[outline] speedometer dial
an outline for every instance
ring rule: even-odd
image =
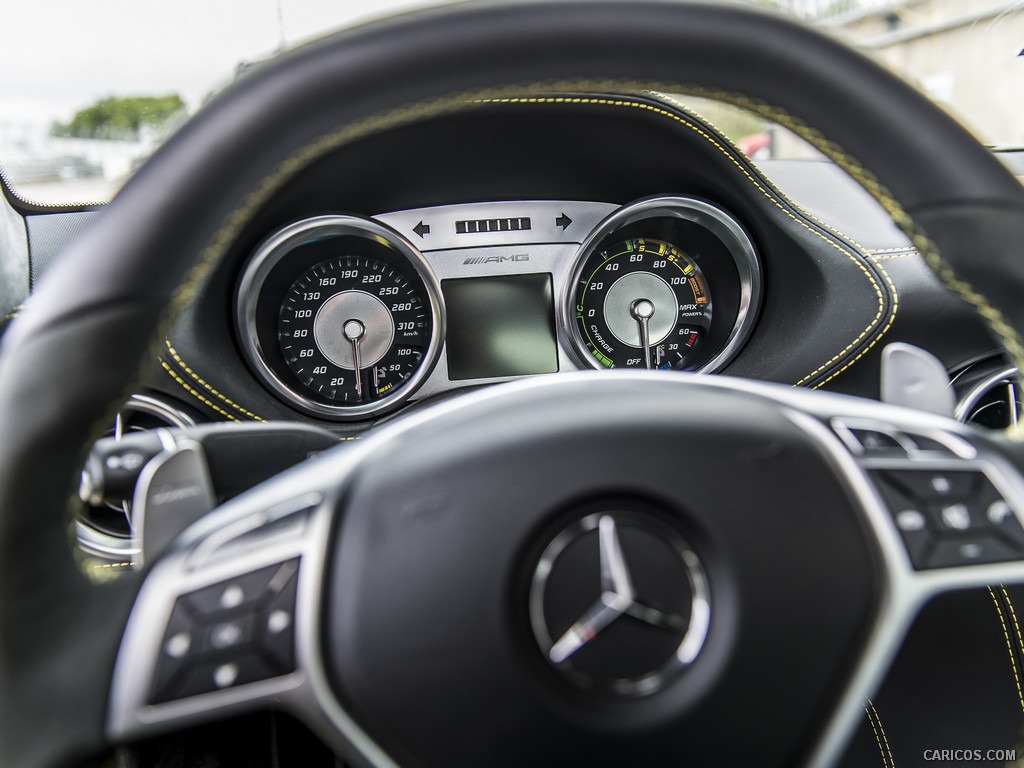
[[[353,405],[375,402],[398,388],[413,375],[422,362],[429,343],[430,317],[429,301],[422,287],[414,284],[398,270],[379,259],[363,256],[342,256],[318,264],[307,270],[290,288],[281,307],[278,336],[287,366],[307,389],[332,402]]]
[[[564,297],[563,322],[579,362],[597,369],[618,367],[710,371],[723,367],[747,339],[756,317],[761,289],[760,265],[754,246],[743,228],[725,211],[705,201],[693,198],[657,197],[638,201],[617,210],[604,220],[582,244]]]
[[[351,216],[322,216],[292,224],[265,241],[248,265],[239,284],[238,323],[244,349],[252,367],[266,385],[287,402],[310,414],[334,419],[357,419],[381,413],[403,402],[427,376],[437,358],[443,335],[443,307],[436,279],[418,250],[400,235],[377,221]]]
[[[576,326],[592,357],[605,367],[685,368],[688,360],[706,336],[711,324],[712,307],[704,274],[694,261],[672,244],[658,239],[632,238],[612,243],[608,248],[593,253],[584,265],[577,289],[578,302],[575,308]]]

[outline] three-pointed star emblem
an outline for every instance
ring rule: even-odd
[[[600,560],[600,596],[554,644],[547,654],[553,663],[560,664],[590,642],[609,625],[625,615],[650,625],[683,635],[689,623],[688,619],[677,613],[665,611],[646,603],[636,594],[614,517],[610,514],[600,515],[598,522],[598,536]]]

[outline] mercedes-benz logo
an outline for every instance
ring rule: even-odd
[[[651,693],[663,687],[673,676],[696,659],[704,643],[711,618],[707,581],[701,562],[681,536],[652,516],[616,512],[590,515],[570,525],[546,547],[537,565],[530,590],[530,616],[535,637],[549,663],[582,688],[631,695]]]

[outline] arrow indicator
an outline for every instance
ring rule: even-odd
[[[425,224],[422,220],[411,230],[416,234],[422,239],[425,235],[430,233],[430,226]]]
[[[555,221],[556,226],[561,227],[565,231],[568,227],[574,221],[563,212]]]

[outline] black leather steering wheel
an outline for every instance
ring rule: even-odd
[[[1023,456],[1014,441],[980,435],[951,421],[846,398],[723,379],[622,374],[553,377],[478,393],[394,424],[357,447],[325,454],[238,498],[188,531],[147,573],[97,585],[80,573],[69,545],[69,512],[84,445],[147,362],[154,328],[170,324],[246,222],[297,171],[339,146],[381,130],[462,109],[481,97],[649,89],[711,95],[746,106],[801,133],[847,170],[883,204],[950,289],[978,308],[1018,367],[1023,363],[1024,267],[1015,253],[1024,236],[1024,189],[967,133],[917,92],[833,41],[768,13],[722,4],[570,0],[459,4],[378,22],[311,43],[251,73],[207,106],[153,157],[46,280],[4,338],[0,366],[0,763],[27,767],[55,765],[95,755],[113,743],[263,705],[289,708],[349,758],[373,764],[465,765],[576,762],[715,763],[726,733],[744,732],[766,765],[833,762],[918,607],[934,593],[965,586],[1024,581],[1024,565],[1011,547],[1001,555],[915,562],[915,545],[893,521],[921,473],[940,467],[983,487],[1011,510],[989,534],[1009,547],[1024,509]],[[258,624],[264,669],[247,656],[200,673],[174,665],[226,618]],[[683,440],[699,440],[702,449],[682,482],[671,457]],[[868,430],[890,435],[903,450],[876,456],[857,439]],[[596,408],[615,415],[596,428],[587,418]],[[168,676],[208,681],[166,687]],[[713,494],[700,480],[722,478]]]

